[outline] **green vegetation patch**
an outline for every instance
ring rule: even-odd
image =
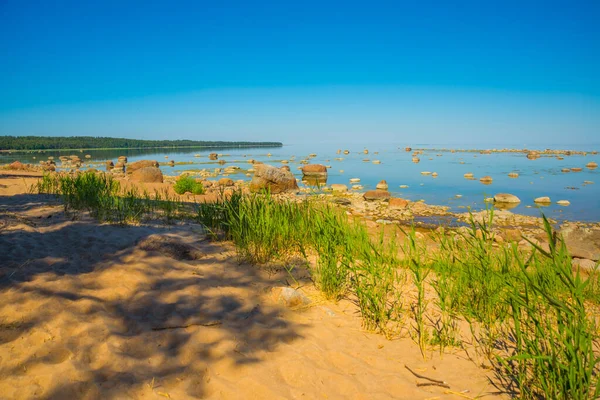
[[[177,180],[174,186],[174,189],[177,194],[183,194],[187,192],[197,195],[204,193],[204,188],[201,182],[197,182],[194,178],[187,176],[180,176]]]

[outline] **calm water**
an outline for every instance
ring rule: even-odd
[[[36,153],[0,153],[0,164],[17,161],[36,163],[50,156],[77,154],[85,161],[90,161],[93,167],[104,169],[92,163],[111,159],[115,161],[119,155],[127,155],[130,162],[142,159],[154,159],[158,161],[193,162],[193,164],[160,167],[166,175],[176,175],[182,172],[236,165],[245,170],[251,167],[246,160],[254,159],[278,166],[281,160],[295,158],[288,163],[293,173],[300,177],[300,161],[312,153],[318,154],[309,162],[330,165],[327,184],[341,183],[349,185],[349,178],[360,178],[365,190],[373,189],[379,180],[386,179],[391,193],[412,200],[424,200],[430,204],[449,205],[453,211],[465,211],[466,207],[480,209],[485,207],[484,199],[500,192],[513,193],[521,199],[521,203],[511,211],[518,213],[538,216],[541,212],[533,203],[534,197],[549,196],[553,201],[566,200],[572,202],[570,206],[564,207],[553,204],[542,209],[551,218],[600,222],[600,169],[590,170],[584,167],[590,161],[600,162],[600,155],[565,156],[563,161],[552,157],[542,157],[536,160],[528,160],[523,153],[500,153],[485,155],[475,153],[427,151],[420,155],[421,163],[411,163],[412,153],[404,151],[405,144],[374,145],[368,146],[350,145],[344,148],[340,145],[300,144],[273,148],[205,149],[98,150]],[[477,180],[467,180],[462,175],[470,171],[478,178],[489,174],[493,179],[492,185],[484,185]],[[223,166],[207,159],[210,152],[223,153],[222,159],[228,162]],[[561,168],[583,167],[583,172],[562,173]],[[438,172],[438,178],[421,175],[422,171]],[[518,172],[520,176],[514,180],[506,175],[510,172]],[[336,154],[337,149],[350,150],[350,155]],[[232,178],[250,180],[243,172]],[[88,153],[92,159],[86,160],[82,157]],[[382,164],[373,164],[371,160],[380,160]],[[366,147],[369,151],[368,156],[362,153]],[[407,189],[401,189],[399,185],[409,185]],[[439,147],[433,145],[412,147]],[[588,147],[585,151],[598,150]],[[584,181],[595,182],[586,185]],[[344,157],[340,162],[336,157]]]

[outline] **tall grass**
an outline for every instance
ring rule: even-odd
[[[151,218],[159,216],[170,222],[182,209],[182,204],[170,196],[167,191],[161,192],[155,192],[153,196],[147,192],[142,192],[135,187],[122,188],[119,182],[113,179],[111,175],[86,172],[81,174],[47,174],[40,179],[35,188],[38,193],[54,194],[60,197],[64,204],[65,212],[78,210],[89,211],[92,216],[102,221],[124,224],[140,222],[143,218]]]

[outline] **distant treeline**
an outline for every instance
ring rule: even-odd
[[[247,141],[239,142],[217,141],[173,140],[145,140],[105,137],[88,137],[84,136],[66,137],[26,136],[0,136],[0,150],[47,150],[70,149],[97,149],[102,148],[106,149],[117,148],[154,148],[177,147],[219,147],[223,148],[234,147],[248,147],[250,146],[279,147],[283,146],[281,142],[251,142]]]

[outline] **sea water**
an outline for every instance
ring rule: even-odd
[[[520,197],[521,203],[510,211],[521,214],[539,216],[541,212],[554,219],[600,222],[600,169],[589,169],[584,166],[592,160],[600,165],[600,155],[577,155],[565,156],[561,161],[554,156],[543,156],[534,160],[527,159],[526,154],[509,152],[482,154],[475,152],[440,150],[424,150],[419,163],[412,163],[412,152],[405,151],[406,143],[395,143],[374,145],[301,143],[278,147],[202,149],[196,148],[142,149],[26,152],[0,153],[0,164],[9,163],[16,160],[26,163],[35,163],[53,156],[60,167],[59,156],[78,155],[86,165],[104,170],[103,161],[113,160],[122,155],[127,156],[130,162],[145,159],[154,159],[161,163],[173,160],[178,164],[173,167],[160,165],[165,175],[178,175],[183,172],[197,173],[202,169],[212,170],[229,166],[241,167],[240,173],[231,175],[232,179],[251,180],[245,173],[253,165],[247,162],[252,159],[276,166],[282,166],[282,160],[287,160],[292,173],[301,178],[301,159],[329,166],[327,184],[340,183],[350,186],[350,178],[359,178],[364,191],[374,189],[379,181],[386,180],[392,195],[415,201],[422,200],[429,204],[450,206],[450,211],[459,212],[484,209],[486,205],[485,199],[497,193],[510,193]],[[544,208],[534,204],[534,198],[548,196],[553,202]],[[414,144],[412,149],[440,149],[447,146],[431,144]],[[223,166],[207,157],[212,151],[222,154],[218,159],[226,162]],[[488,185],[482,184],[478,179],[488,175],[494,180]],[[582,167],[582,172],[560,172],[564,168]],[[571,204],[566,207],[555,204],[559,200],[568,200]],[[462,176],[466,173],[473,173],[475,180],[469,180]],[[438,176],[422,175],[423,171],[436,172]],[[519,173],[519,178],[511,178],[507,175],[512,172]],[[596,148],[573,148],[590,152]],[[309,158],[310,153],[317,156]],[[342,154],[345,149],[349,154]],[[462,146],[451,146],[456,149]]]

